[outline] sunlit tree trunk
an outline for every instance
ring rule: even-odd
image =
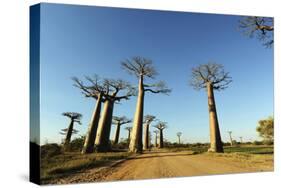
[[[163,130],[160,130],[160,131],[159,135],[160,133],[159,138],[160,138],[159,143],[159,148],[163,148],[164,144],[163,143]]]
[[[64,150],[69,150],[71,138],[73,130],[74,121],[72,118],[67,131],[65,140],[64,145]]]
[[[159,136],[155,135],[155,147],[159,146],[158,145],[158,142],[157,141],[158,137]]]
[[[117,124],[116,127],[115,137],[114,140],[114,144],[118,144],[119,140],[120,130],[121,124]]]
[[[92,153],[94,150],[94,144],[96,137],[97,130],[99,121],[101,108],[102,102],[102,96],[103,95],[99,94],[97,100],[95,109],[93,112],[90,122],[88,130],[84,144],[82,151],[82,154],[88,153]]]
[[[137,103],[136,108],[133,125],[131,138],[130,141],[129,150],[130,152],[141,153],[143,148],[142,143],[142,131],[143,117],[144,99],[144,94],[143,80],[143,76],[141,76],[139,80],[138,93]]]
[[[149,123],[146,123],[144,129],[145,129],[144,136],[144,142],[143,149],[146,150],[148,149],[149,145]]]
[[[178,141],[180,145],[180,137],[178,137]]]
[[[95,142],[95,148],[97,152],[107,152],[110,148],[110,139],[109,141],[111,127],[112,119],[113,112],[114,102],[110,100],[106,100],[104,104],[103,112],[102,113],[98,126],[97,134]]]
[[[210,146],[209,151],[212,152],[223,152],[223,147],[220,134],[219,126],[216,109],[215,100],[213,91],[213,87],[211,83],[207,83],[208,104],[209,110],[209,115],[210,133]]]

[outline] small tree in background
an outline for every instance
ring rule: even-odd
[[[70,118],[70,123],[68,127],[69,128],[63,129],[61,130],[64,131],[60,134],[65,134],[66,136],[66,138],[65,138],[63,146],[64,150],[69,150],[69,146],[71,139],[72,134],[74,133],[74,134],[78,132],[78,131],[73,128],[75,122],[81,124],[80,119],[81,121],[82,115],[82,114],[74,112],[66,112],[62,113],[62,115],[67,117]]]
[[[119,140],[120,130],[121,125],[122,125],[132,122],[132,120],[127,118],[128,117],[123,116],[121,117],[113,116],[113,121],[112,123],[116,125],[116,130],[114,139],[113,144],[117,144]]]
[[[254,37],[258,38],[258,40],[262,41],[264,46],[268,47],[272,47],[272,46],[274,42],[273,35],[274,33],[273,18],[269,17],[264,17],[250,16],[246,16],[248,17],[243,17],[239,22],[239,28],[242,32],[244,34],[249,37],[253,38]]]
[[[268,143],[272,143],[274,140],[274,121],[273,117],[268,117],[267,119],[261,120],[257,123],[259,124],[257,128],[256,129],[259,134],[264,140],[264,141]]]
[[[152,115],[146,115],[144,118],[144,142],[143,149],[146,150],[149,148],[149,127],[152,121],[154,121],[156,117]]]
[[[190,83],[193,88],[197,90],[204,89],[206,88],[208,97],[209,118],[210,126],[210,147],[209,151],[212,152],[223,152],[223,146],[220,133],[218,120],[215,101],[214,92],[214,90],[220,91],[226,89],[228,86],[232,81],[231,76],[230,78],[229,73],[224,71],[224,69],[223,65],[218,64],[214,63],[209,63],[207,64],[199,65],[199,66],[192,69],[192,77]]]
[[[182,132],[177,132],[178,142],[179,145],[181,142],[180,137],[182,136]]]
[[[159,146],[158,145],[157,139],[158,141],[158,135],[159,131],[158,130],[154,130],[153,133],[155,133],[155,147]]]
[[[167,123],[166,122],[162,122],[160,121],[157,125],[153,126],[158,129],[160,134],[159,135],[159,148],[163,148],[164,146],[163,134],[163,130],[167,128]]]
[[[125,130],[129,131],[128,132],[128,136],[127,140],[128,144],[130,143],[130,139],[132,127],[125,127]]]

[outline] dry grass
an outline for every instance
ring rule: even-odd
[[[91,168],[99,167],[116,160],[127,158],[130,154],[126,152],[120,152],[96,153],[85,155],[83,155],[78,152],[70,152],[72,153],[67,153],[58,155],[50,158],[42,158],[41,163],[41,179],[42,181],[46,181],[50,179],[62,177],[71,174],[84,170]]]

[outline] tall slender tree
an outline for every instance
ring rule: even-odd
[[[134,89],[129,83],[122,80],[105,79],[104,82],[104,86],[106,86],[106,91],[104,95],[105,99],[103,111],[99,121],[97,133],[95,143],[95,148],[96,152],[105,152],[109,150],[110,148],[110,144],[109,140],[112,121],[113,112],[114,104],[115,102],[119,102],[122,100],[128,100],[130,97],[135,95],[135,91]]]
[[[132,127],[125,127],[125,130],[129,131],[128,132],[128,139],[127,137],[128,145],[130,143],[130,139]]]
[[[120,131],[120,127],[125,124],[133,122],[131,121],[133,120],[126,118],[128,117],[123,116],[121,117],[113,116],[113,121],[112,123],[116,125],[116,129],[115,133],[114,142],[112,143],[117,144],[118,144],[119,140]]]
[[[131,74],[135,75],[138,79],[138,95],[136,109],[134,117],[132,135],[130,140],[129,151],[132,152],[137,153],[137,152],[141,153],[143,148],[142,143],[142,131],[143,119],[144,101],[144,97],[146,92],[157,93],[162,93],[166,94],[170,92],[171,90],[167,88],[164,82],[159,82],[154,84],[150,84],[144,83],[145,78],[154,78],[154,76],[158,74],[152,64],[152,61],[148,59],[140,57],[133,57],[132,59],[128,59],[122,62],[122,67],[126,70]]]
[[[151,123],[152,122],[154,121],[156,117],[152,115],[146,115],[144,118],[144,130],[145,128],[144,135],[144,142],[143,149],[146,150],[149,148],[149,127]]]
[[[182,136],[182,132],[177,132],[178,141],[179,145],[181,142],[180,137]]]
[[[223,145],[221,139],[217,114],[214,94],[214,90],[220,91],[226,89],[231,82],[232,82],[232,78],[229,75],[229,73],[224,71],[224,69],[223,65],[218,64],[214,63],[207,63],[209,64],[200,65],[197,67],[192,69],[192,77],[190,83],[193,88],[197,90],[199,90],[203,88],[206,88],[208,96],[209,117],[210,131],[210,147],[209,151],[212,152],[223,152]]]
[[[230,145],[233,146],[232,132],[233,131],[228,131],[229,136],[230,140]]]
[[[155,133],[155,147],[159,146],[158,145],[157,139],[158,141],[158,135],[159,131],[157,130],[152,131]]]
[[[274,42],[274,27],[273,18],[271,17],[266,17],[248,16],[244,16],[246,17],[242,17],[239,21],[239,28],[242,32],[245,35],[251,38],[254,37],[263,42],[263,45],[267,47],[272,47],[272,46]]]
[[[80,119],[81,121],[82,115],[82,114],[75,112],[66,112],[62,113],[62,115],[67,117],[70,118],[70,123],[68,127],[69,128],[63,129],[61,130],[63,131],[62,134],[64,132],[66,136],[66,138],[65,138],[63,147],[65,151],[69,150],[70,140],[71,142],[71,137],[73,133],[77,132],[73,127],[75,122],[81,124]]]
[[[82,154],[91,153],[94,151],[94,144],[96,136],[99,121],[100,117],[102,103],[106,101],[105,100],[104,95],[105,95],[107,91],[107,87],[104,86],[101,79],[96,75],[95,74],[92,78],[90,77],[86,77],[86,79],[89,83],[90,84],[86,85],[80,80],[76,77],[72,78],[74,82],[74,86],[80,89],[85,97],[92,98],[96,100],[96,104],[94,109],[89,123],[88,130],[86,134],[86,138],[82,149]]]
[[[167,128],[167,123],[165,122],[160,121],[157,125],[153,126],[159,130],[159,148],[163,148],[164,146],[163,131],[163,130]]]

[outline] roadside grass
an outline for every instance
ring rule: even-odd
[[[255,154],[272,154],[274,153],[274,149],[273,146],[253,146],[247,145],[249,146],[244,146],[224,147],[224,152],[227,153],[238,153]]]
[[[51,157],[41,158],[41,179],[43,182],[51,179],[63,177],[70,174],[75,173],[79,171],[91,168],[98,167],[105,165],[110,162],[122,159],[127,158],[130,154],[126,152],[116,152],[100,153],[96,153],[84,155],[80,154],[80,152],[69,152],[67,153],[61,154]]]

